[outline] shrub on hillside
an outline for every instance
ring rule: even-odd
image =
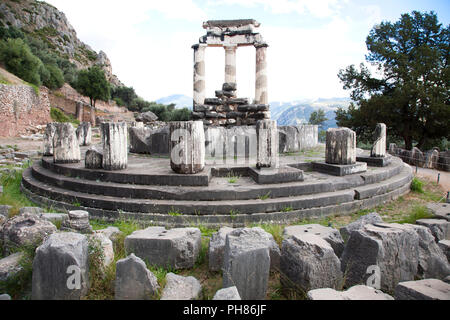
[[[18,38],[19,39],[10,39],[0,42],[0,61],[3,62],[7,70],[26,81],[38,86],[41,85],[40,70],[42,67],[42,63],[38,57],[34,56],[27,44],[22,39]]]

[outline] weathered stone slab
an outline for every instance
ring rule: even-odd
[[[450,222],[450,204],[448,203],[429,203],[426,205],[428,210],[433,214],[435,218],[441,219],[445,219]]]
[[[146,265],[143,260],[131,253],[127,258],[122,259],[117,262],[116,267],[115,294],[115,300],[148,300],[153,298],[156,294],[159,287],[157,279],[153,273],[147,269]]]
[[[171,267],[176,269],[191,268],[193,267],[198,256],[201,244],[201,231],[197,228],[178,228],[167,230],[163,227],[149,227],[149,228],[133,232],[130,236],[126,237],[124,243],[127,253],[133,253],[142,258],[147,260],[149,264],[164,267]]]
[[[429,228],[431,232],[435,238],[437,242],[441,240],[450,240],[450,222],[446,220],[442,219],[420,219],[415,222],[419,225],[425,226],[425,227]]]
[[[370,224],[383,223],[383,221],[381,217],[378,213],[374,212],[372,212],[363,216],[362,216],[355,221],[339,229],[339,231],[345,243],[349,239],[351,232],[355,230],[359,230],[363,228],[366,224]]]
[[[201,292],[201,285],[199,281],[195,278],[191,276],[187,277],[179,276],[169,272],[166,276],[166,285],[163,290],[161,300],[192,300],[200,298]]]
[[[134,153],[147,154],[169,154],[169,127],[167,126],[157,129],[153,129],[146,127],[139,128],[133,127],[129,129],[130,152]]]
[[[69,219],[63,221],[61,225],[61,230],[77,232],[89,234],[93,233],[93,230],[89,222],[89,214],[87,211],[81,210],[74,210],[68,212]]]
[[[125,122],[120,122],[116,123],[102,123],[101,125],[103,146],[103,169],[108,170],[119,170],[127,168],[128,158],[127,133],[127,126]]]
[[[365,284],[371,273],[368,272],[368,268],[375,265],[379,267],[381,275],[380,284],[382,291],[393,292],[398,282],[413,280],[418,273],[419,259],[419,236],[413,228],[396,224],[378,223],[374,225],[368,224],[361,229],[352,231],[341,258],[342,266],[342,271],[346,273],[346,285],[350,286],[358,284]]]
[[[53,158],[55,163],[75,163],[79,162],[81,157],[78,139],[76,135],[75,129],[71,123],[55,123],[55,132],[53,138]]]
[[[205,164],[205,133],[203,127],[203,122],[199,121],[187,121],[185,122],[171,122],[170,125],[170,141],[169,139],[171,166],[172,170],[181,174],[194,174],[203,171]]]
[[[212,234],[209,244],[208,254],[209,258],[209,270],[214,271],[218,271],[222,270],[223,264],[223,259],[225,243],[227,235],[235,229],[228,227],[222,227],[216,233]]]
[[[356,163],[356,133],[348,128],[329,128],[326,133],[326,142],[325,161],[327,164],[350,165]]]
[[[283,238],[287,238],[291,236],[295,236],[300,237],[306,234],[313,234],[318,236],[329,243],[338,257],[341,257],[342,253],[344,250],[344,241],[341,235],[338,230],[330,227],[326,227],[318,224],[309,224],[305,225],[289,226],[284,228],[283,234]]]
[[[281,278],[281,282],[284,287],[291,287],[293,283],[298,287],[305,291],[318,288],[337,288],[341,286],[342,279],[341,264],[333,249],[330,244],[317,235],[307,233],[300,235],[293,235],[288,238],[283,240],[281,254],[280,271],[285,277]]]
[[[230,287],[218,290],[214,296],[212,300],[241,300],[239,293],[236,286],[232,286],[234,287]]]
[[[0,281],[5,281],[9,279],[15,275],[22,270],[22,268],[20,264],[21,259],[23,258],[23,254],[22,252],[18,252],[13,254],[12,254],[4,258],[0,259]]]
[[[258,169],[253,167],[249,167],[249,174],[254,180],[258,184],[271,184],[284,183],[298,181],[303,181],[303,170],[302,170],[287,166],[284,166],[279,168],[262,168]]]
[[[39,215],[41,216],[40,217],[49,221],[53,223],[61,222],[65,220],[69,219],[69,218],[68,214],[60,213],[43,213]]]
[[[7,300],[11,300],[11,297],[7,294],[0,294],[0,302],[1,300],[5,301]]]
[[[369,286],[363,285],[357,285],[352,287],[345,291],[338,291],[331,288],[327,288],[315,289],[308,292],[307,295],[310,300],[394,300],[393,297],[381,291]]]
[[[77,233],[67,232],[51,234],[41,246],[37,248],[35,257],[33,263],[32,286],[32,300],[78,300],[87,294],[89,287],[88,241],[86,236]]]
[[[76,132],[76,133],[79,143],[80,146],[88,146],[91,144],[92,136],[91,123],[89,122],[81,122],[79,126],[77,127]]]
[[[256,165],[257,169],[266,168],[279,168],[278,141],[278,133],[277,128],[276,121],[272,120],[259,120],[256,125],[257,143],[257,161]]]
[[[0,239],[3,243],[4,250],[7,254],[12,249],[24,246],[25,245],[39,245],[42,240],[47,236],[57,231],[56,226],[51,222],[41,218],[37,214],[25,213],[11,218],[5,222],[0,230]]]
[[[353,164],[345,164],[347,165],[341,164],[342,165],[336,164],[331,164],[323,162],[313,162],[312,165],[314,170],[324,173],[337,176],[342,176],[354,174],[363,172],[367,171],[367,163],[363,162],[357,162]]]
[[[361,156],[357,156],[356,159],[357,162],[363,162],[367,163],[368,166],[380,167],[384,167],[390,164],[391,162],[391,157],[386,157],[388,156],[382,157],[375,157]]]
[[[48,123],[46,127],[46,129],[44,133],[43,154],[45,156],[53,156],[53,140],[56,130],[56,123]]]
[[[103,165],[103,150],[99,150],[94,146],[93,146],[87,150],[85,156],[85,168],[90,169],[102,169]]]
[[[223,287],[226,288],[233,286],[237,287],[240,297],[244,300],[262,300],[266,298],[270,266],[270,260],[269,249],[266,243],[255,238],[249,233],[245,232],[237,235],[227,234],[224,255]]]
[[[423,279],[425,280],[411,281],[403,282],[399,283],[395,289],[395,299],[398,300],[450,300],[450,285],[440,280],[436,279]]]

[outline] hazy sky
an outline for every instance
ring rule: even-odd
[[[403,13],[414,11],[435,11],[441,24],[448,25],[450,20],[450,0],[411,1],[397,0],[238,0],[166,0],[160,1],[124,0],[46,0],[64,12],[81,40],[97,51],[104,50],[112,62],[113,72],[128,86],[134,87],[137,93],[145,99],[153,100],[173,94],[184,94],[192,97],[193,65],[193,52],[191,48],[206,31],[202,27],[203,21],[219,19],[240,19],[251,18],[261,22],[261,27],[257,29],[268,44],[268,81],[270,101],[286,101],[317,98],[348,97],[348,92],[344,91],[337,77],[339,70],[349,65],[363,63],[366,52],[365,40],[371,28],[382,21],[397,21]],[[237,83],[239,97],[254,97],[255,48],[251,47],[237,49]],[[206,48],[207,97],[214,97],[214,90],[220,89],[224,79],[224,53],[222,48]]]

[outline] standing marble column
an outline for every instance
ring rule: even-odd
[[[76,131],[77,137],[79,141],[79,145],[82,146],[87,146],[91,144],[92,135],[91,124],[90,122],[81,122]]]
[[[197,44],[192,46],[194,50],[194,63],[193,86],[193,93],[194,111],[197,111],[196,108],[197,105],[201,105],[204,103],[205,97],[205,50],[207,46],[202,44]]]
[[[255,45],[256,51],[256,64],[255,87],[255,104],[268,104],[267,80],[267,72],[266,53],[268,45],[264,43]]]
[[[226,45],[228,46],[224,46],[225,52],[225,83],[236,83],[236,52],[237,46],[235,45]]]
[[[279,167],[278,154],[278,136],[277,125],[275,120],[261,120],[256,123],[257,143],[257,163],[256,165],[258,169],[263,168],[270,168],[274,169]]]
[[[378,123],[375,130],[374,135],[374,137],[375,141],[371,150],[371,157],[385,157],[386,155],[386,125],[383,123]]]
[[[90,120],[92,127],[95,127],[96,126],[96,122],[95,107],[91,106],[90,111]]]
[[[78,121],[83,122],[84,105],[82,101],[78,101],[77,103],[76,101],[76,118]]]
[[[44,134],[44,138],[43,155],[46,156],[53,156],[53,139],[56,131],[56,127],[57,123],[47,123],[47,125]]]
[[[127,126],[126,122],[111,122],[107,123],[101,123],[101,127],[103,144],[103,169],[108,170],[119,170],[127,168],[128,153],[127,138]]]

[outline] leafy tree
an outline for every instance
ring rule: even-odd
[[[319,109],[316,111],[314,111],[310,114],[309,123],[314,125],[318,125],[320,126],[324,124],[322,123],[328,120],[325,115],[325,111],[323,109]]]
[[[8,40],[0,42],[0,59],[4,64],[7,70],[26,81],[38,86],[41,86],[40,71],[42,67],[42,63],[38,57],[34,56],[27,44],[22,39],[18,38],[14,39],[10,38]]]
[[[64,77],[63,73],[56,65],[52,64],[46,64],[48,65],[44,65],[45,69],[48,71],[49,75],[48,79],[44,81],[43,79],[43,84],[47,87],[51,89],[57,89],[62,87],[64,83]]]
[[[133,100],[137,99],[138,97],[135,91],[132,87],[120,86],[121,87],[116,87],[112,89],[111,96],[113,98],[120,98],[120,102],[121,100],[123,102],[125,106],[129,107],[133,102]]]
[[[337,74],[344,85],[344,89],[350,89],[353,102],[347,110],[339,109],[336,113],[336,119],[339,126],[347,126],[356,131],[360,138],[368,140],[377,122],[382,122],[387,125],[389,134],[395,139],[404,139],[406,149],[412,149],[413,141],[417,141],[419,149],[432,139],[449,138],[450,122],[450,70],[449,66],[450,50],[450,26],[442,27],[434,12],[424,13],[413,11],[412,14],[403,14],[397,23],[383,22],[371,30],[365,42],[369,52],[365,60],[376,67],[381,76],[375,77],[362,62],[358,71],[353,64]]]
[[[192,112],[187,108],[184,108],[180,109],[176,109],[172,110],[171,116],[170,119],[172,121],[187,121],[191,120]],[[170,105],[169,106],[170,108]]]
[[[95,108],[95,104],[97,100],[101,100],[105,101],[109,100],[110,96],[110,86],[105,76],[104,72],[101,68],[97,66],[93,66],[86,70],[79,71],[76,83],[76,90],[82,94],[89,97],[91,106]]]

